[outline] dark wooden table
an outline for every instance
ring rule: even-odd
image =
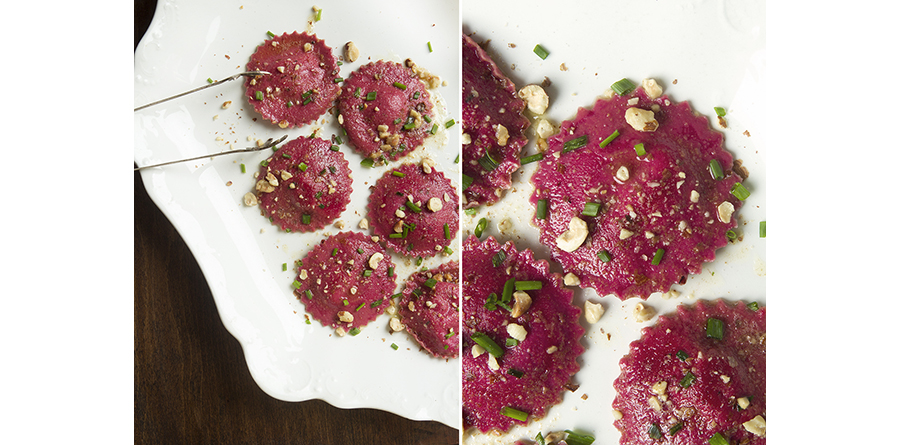
[[[172,225],[149,198],[139,174],[134,175],[134,271],[135,275],[134,362],[134,432],[136,444],[233,444],[258,443],[343,444],[373,443],[384,444],[457,444],[459,431],[437,422],[414,421],[376,409],[339,409],[319,400],[294,403],[276,400],[264,393],[252,379],[240,346],[222,324],[209,288],[196,261]],[[135,0],[135,48],[148,26],[156,4],[155,0]]]

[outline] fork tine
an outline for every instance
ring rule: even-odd
[[[254,152],[259,151],[276,146],[288,138],[288,135],[285,135],[276,140],[269,138],[264,144],[254,147],[243,148],[243,149],[232,150],[211,154],[203,155],[195,157],[171,161],[133,168],[135,171],[178,163],[214,157],[222,155],[241,153]]]
[[[149,107],[155,105],[174,99],[214,86],[222,84],[228,81],[234,80],[240,77],[246,77],[270,74],[269,72],[263,71],[249,71],[236,74],[227,78],[219,80],[197,88],[147,104],[134,108],[135,112]]]

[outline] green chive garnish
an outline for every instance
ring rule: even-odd
[[[437,123],[434,123],[430,131],[430,134],[434,135],[439,131],[439,127]]]
[[[707,338],[714,338],[722,341],[724,334],[724,321],[711,317],[707,319],[706,334]]]
[[[261,101],[263,100],[264,96],[263,92],[261,91],[256,91],[255,94],[255,99]]]
[[[473,178],[463,173],[462,178],[462,190],[466,191],[465,190],[470,187],[474,180]]]
[[[734,233],[734,230],[730,230],[726,231],[726,237],[728,240],[733,241],[737,239],[737,235],[735,231]]]
[[[488,224],[488,220],[485,218],[481,218],[476,225],[474,232],[475,236],[479,238],[481,237]]]
[[[599,214],[601,204],[594,202],[586,202],[582,214],[583,215],[595,217]]]
[[[309,299],[312,299],[313,295],[311,291],[312,290],[307,289],[305,292],[305,296]]]
[[[600,260],[605,263],[611,261],[612,258],[610,253],[606,250],[602,250],[604,251],[600,251],[597,255]]]
[[[429,42],[431,41],[427,42],[427,47],[429,51],[429,52],[433,52],[433,48],[431,42]]]
[[[750,196],[750,192],[740,183],[735,183],[731,190],[732,195],[733,195],[740,200],[743,201]]]
[[[536,215],[537,219],[546,219],[548,209],[549,205],[547,199],[541,199],[537,201],[536,210]]]
[[[542,281],[515,281],[515,289],[518,291],[537,290],[542,288]]]
[[[714,110],[717,115],[718,116],[723,117],[726,115],[726,111],[724,108],[720,107],[714,107]]]
[[[545,49],[539,44],[538,44],[534,47],[533,52],[544,61],[549,55],[549,52]]]
[[[377,92],[375,91],[374,91],[367,93],[367,94],[365,98],[368,101],[372,101],[376,99],[377,97]]]
[[[605,147],[615,139],[619,136],[619,134],[618,130],[615,130],[615,131],[602,141],[600,142],[599,147],[601,148]]]
[[[393,277],[394,275],[394,268],[392,267],[388,267],[387,272],[387,276],[389,277]]]
[[[384,300],[383,298],[372,302],[370,305],[371,308],[374,308],[380,306]]]
[[[508,374],[513,376],[517,378],[520,378],[524,376],[524,372],[523,372],[519,370],[510,368],[508,371]]]
[[[315,21],[317,22],[321,20],[322,14],[322,9],[318,9],[316,10]]]
[[[343,78],[339,77],[337,77],[333,79],[333,83],[339,83],[343,81]]]
[[[449,225],[448,223],[444,223],[443,230],[444,228],[444,235],[445,239],[451,239],[451,234],[450,230]]]
[[[395,343],[393,343],[390,345],[392,349],[397,350],[399,349],[399,346]]]
[[[287,271],[288,267],[287,269],[287,263],[283,263],[282,266],[282,271]]]
[[[587,145],[588,139],[588,135],[584,135],[577,138],[572,139],[564,143],[563,154],[583,147]]]
[[[722,436],[721,433],[716,432],[712,437],[710,437],[708,441],[709,445],[729,445],[729,441]]]
[[[266,33],[270,38],[275,37],[275,34],[270,31],[267,31]]]
[[[505,283],[502,291],[501,298],[501,302],[506,303],[512,301],[512,296],[514,291],[516,287],[516,280],[513,278],[509,278]]]
[[[349,305],[349,301],[345,299],[341,301],[344,306],[348,306]]]
[[[567,436],[565,440],[568,445],[591,445],[595,441],[594,437],[587,434],[579,434],[574,432],[570,430],[565,430]]]
[[[359,311],[361,309],[365,306],[365,303],[361,303],[355,310],[355,311]]]
[[[398,81],[397,81],[393,83],[393,87],[394,86],[402,90],[404,90],[408,87],[406,85]]]
[[[537,154],[521,158],[520,162],[521,162],[522,165],[528,164],[534,162],[543,160],[544,156],[543,152]]]
[[[401,177],[399,178],[405,177],[405,174],[402,172],[394,170],[394,171],[391,172],[392,175],[396,177]]]
[[[680,423],[677,423],[671,427],[668,433],[671,436],[673,436],[679,432],[683,427],[684,426],[682,422],[678,422]]]
[[[626,95],[632,91],[637,87],[633,82],[626,78],[624,78],[616,82],[611,85],[611,89],[620,96]]]
[[[681,387],[686,388],[690,387],[696,378],[689,370],[680,381],[679,384]]]
[[[307,170],[308,166],[306,163],[302,162],[299,165],[298,163],[298,168],[299,170],[304,172]]]
[[[421,213],[421,208],[417,205],[411,201],[407,201],[405,204],[407,208],[415,213]]]
[[[653,258],[651,262],[652,265],[659,265],[662,260],[665,253],[665,249],[661,248],[659,248],[655,253]]]
[[[366,167],[370,167],[370,168],[374,166],[374,160],[370,158],[364,158],[360,163],[360,165]]]
[[[759,308],[758,303],[759,302],[751,302],[746,305],[748,309],[752,310],[753,311],[758,311]]]
[[[519,341],[517,339],[513,338],[507,338],[505,342],[506,347],[509,348],[517,346],[519,343]]]
[[[246,168],[245,164],[241,163],[243,164],[240,164],[241,172],[242,173],[246,173]]]
[[[523,422],[527,421],[528,414],[524,412],[514,408],[506,406],[501,409],[501,414],[519,421]]]
[[[311,215],[309,214],[303,214],[301,218],[301,222],[304,224],[310,224],[311,222]]]
[[[723,170],[719,162],[715,158],[709,162],[709,170],[711,175],[714,179],[719,180],[724,178]]]
[[[455,121],[452,119],[451,119],[445,123],[445,128],[449,128],[455,125]]]
[[[359,98],[361,94],[361,88],[359,87],[357,87],[353,94],[354,97]]]
[[[288,153],[282,153],[282,157],[286,159],[290,159],[291,157],[292,156]]]
[[[494,267],[498,267],[504,262],[506,258],[506,254],[501,250],[500,249],[492,258],[492,262],[494,266]]]
[[[443,250],[443,253],[446,255],[450,255],[454,252],[453,251],[449,246],[445,246]]]
[[[484,156],[480,157],[478,161],[484,170],[489,171],[496,169],[499,165],[490,155],[487,151]]]
[[[503,351],[501,347],[489,337],[483,333],[479,332],[473,332],[471,336],[472,340],[485,349],[489,353],[493,356],[497,358],[502,357]]]
[[[766,221],[760,221],[759,226],[759,234],[760,238],[765,238],[766,236]]]
[[[260,164],[263,167],[267,167],[269,162],[267,158],[266,160],[261,161]]]
[[[460,156],[458,153],[455,159],[454,158],[454,163],[458,164],[460,160]]]
[[[423,285],[432,289],[436,286],[437,282],[437,280],[433,278],[430,278],[424,282]]]
[[[653,422],[648,429],[648,433],[649,437],[655,440],[658,440],[662,438],[662,433],[660,429],[658,424],[654,423]]]
[[[373,273],[373,270],[369,269],[367,269],[362,273],[363,277],[371,277]]]
[[[359,334],[361,332],[360,328],[356,327],[352,328],[347,332],[352,336],[355,336]]]
[[[678,350],[680,351],[676,352],[676,357],[681,360],[683,361],[687,360],[690,356],[684,351],[682,350]]]
[[[294,289],[300,289],[298,288],[302,287],[302,283],[296,280],[295,279],[292,283],[292,287],[296,288]]]
[[[538,445],[546,445],[546,443],[543,437],[541,432],[538,432],[536,436],[535,435],[535,440]]]
[[[211,84],[215,82],[212,78],[208,78],[207,81],[207,82]]]
[[[465,214],[469,216],[473,216],[478,213],[476,208],[469,208],[464,211]]]
[[[643,143],[639,143],[634,146],[634,148],[637,155],[638,156],[644,156],[646,153],[646,151]]]

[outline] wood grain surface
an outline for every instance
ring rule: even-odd
[[[220,319],[210,290],[198,265],[178,233],[149,197],[139,174],[134,175],[134,436],[136,444],[242,444],[246,443],[349,444],[361,443],[442,445],[459,443],[459,431],[438,422],[414,421],[384,411],[372,409],[338,409],[322,401],[283,402],[266,395],[251,378],[240,344],[225,328]],[[156,4],[155,0],[134,0],[135,48],[149,25]]]

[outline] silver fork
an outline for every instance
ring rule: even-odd
[[[137,167],[133,170],[136,171],[178,163],[201,159],[209,158],[222,155],[260,151],[275,146],[289,137],[285,135],[276,140],[269,138],[263,145],[259,146],[233,150],[210,154],[184,159]]]

